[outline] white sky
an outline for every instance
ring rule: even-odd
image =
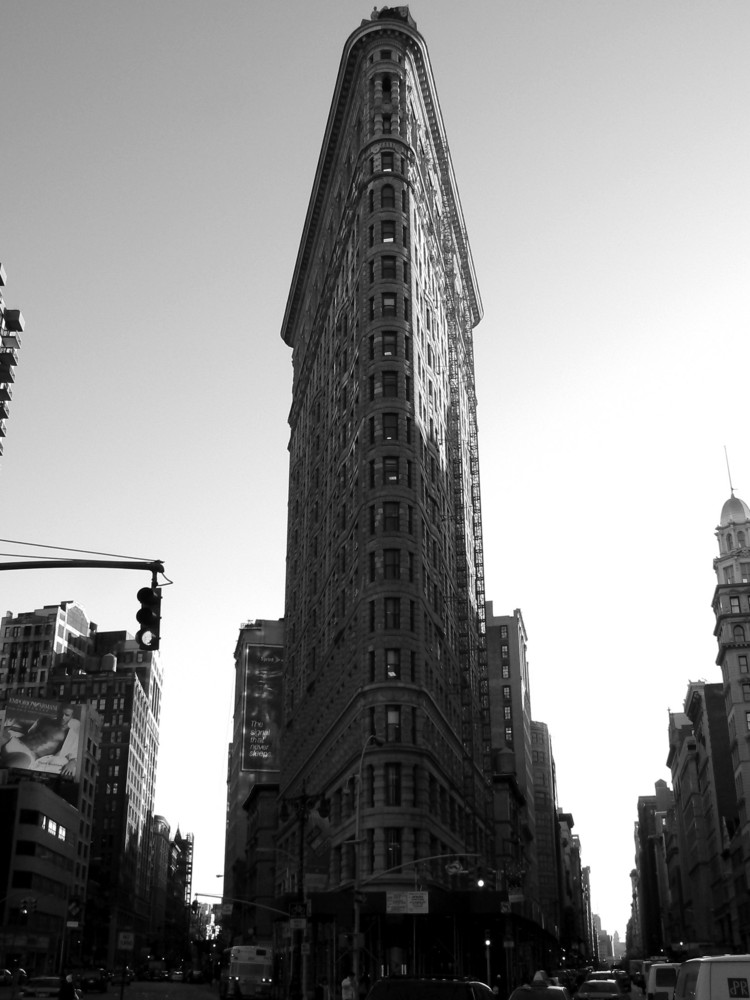
[[[573,814],[603,927],[624,935],[629,908],[636,803],[666,771],[668,710],[681,710],[689,679],[719,680],[711,608],[715,525],[729,490],[722,446],[727,445],[737,494],[750,502],[747,393],[750,254],[749,6],[746,1],[679,0],[421,0],[410,7],[429,47],[486,314],[476,333],[486,584],[496,615],[521,607],[528,630],[534,717],[549,725],[556,755],[560,806]],[[163,560],[174,585],[164,592],[163,651],[166,679],[156,810],[196,837],[194,889],[220,892],[234,645],[243,620],[283,616],[288,413],[292,362],[279,332],[343,44],[372,3],[152,0],[3,0],[0,12],[0,259],[7,270],[6,306],[23,310],[27,322],[0,473],[3,537]],[[0,612],[77,599],[102,629],[135,629],[136,592],[148,575],[113,571],[34,571],[0,576]]]

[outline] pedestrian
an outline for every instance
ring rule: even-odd
[[[353,975],[350,973],[342,979],[341,990],[341,996],[342,1000],[356,1000],[356,983]]]
[[[77,1000],[77,996],[72,974],[68,973],[64,978],[60,988],[59,995],[60,1000]]]

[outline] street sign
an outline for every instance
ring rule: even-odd
[[[398,892],[386,892],[386,913],[392,913],[421,914],[425,914],[429,913],[428,895],[427,891],[402,891]]]
[[[133,932],[123,931],[118,932],[118,949],[124,951],[132,951],[134,948],[134,936]]]

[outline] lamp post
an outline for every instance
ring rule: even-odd
[[[353,885],[353,929],[352,952],[352,973],[355,983],[355,989],[359,989],[360,959],[360,929],[362,896],[361,885],[361,797],[363,764],[366,751],[370,745],[383,746],[385,741],[375,734],[370,734],[364,743],[361,751],[356,781],[355,831],[354,850],[355,867]]]
[[[309,813],[317,807],[319,814],[324,818],[328,816],[329,810],[328,802],[321,793],[310,795],[306,793],[303,780],[302,795],[289,797],[282,800],[281,818],[285,819],[289,817],[288,806],[292,807],[299,826],[297,888],[297,902],[295,908],[298,920],[306,917],[306,906],[304,881],[305,841],[305,827]],[[290,1000],[303,1000],[306,983],[306,970],[303,966],[302,944],[305,930],[295,930],[296,943],[292,955],[293,965],[289,992]]]

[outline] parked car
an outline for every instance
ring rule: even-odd
[[[134,978],[134,973],[132,969],[128,967],[117,969],[109,973],[109,979],[112,984],[119,986],[123,984],[130,985]]]
[[[589,978],[581,984],[575,996],[581,1000],[623,1000],[624,991],[620,984],[614,979],[593,979]]]
[[[367,996],[367,1000],[495,1000],[495,996],[489,986],[477,981],[461,980],[395,977],[380,980],[373,984]]]
[[[546,984],[535,982],[533,983],[516,988],[510,995],[509,1000],[570,1000],[571,996],[569,991],[566,987],[555,984]]]
[[[105,969],[101,968],[88,968],[83,971],[79,978],[80,986],[84,992],[96,992],[103,993],[107,991],[109,986],[109,977]]]
[[[621,993],[626,994],[630,992],[631,988],[631,983],[630,978],[627,974],[620,970],[600,970],[591,972],[586,975],[585,980],[590,981],[603,981],[614,982],[619,986]]]
[[[677,976],[682,963],[653,963],[649,968],[646,983],[646,993],[649,1000],[673,1000]]]
[[[0,969],[0,985],[4,986],[8,986],[12,984],[13,975],[9,969]]]
[[[680,966],[674,992],[674,1000],[730,1000],[750,996],[750,954],[705,957],[687,960]]]
[[[61,984],[60,976],[40,976],[29,978],[23,986],[20,993],[24,997],[51,998],[58,998]]]
[[[184,982],[184,974],[182,970],[176,969],[169,972],[169,981],[174,982]]]

